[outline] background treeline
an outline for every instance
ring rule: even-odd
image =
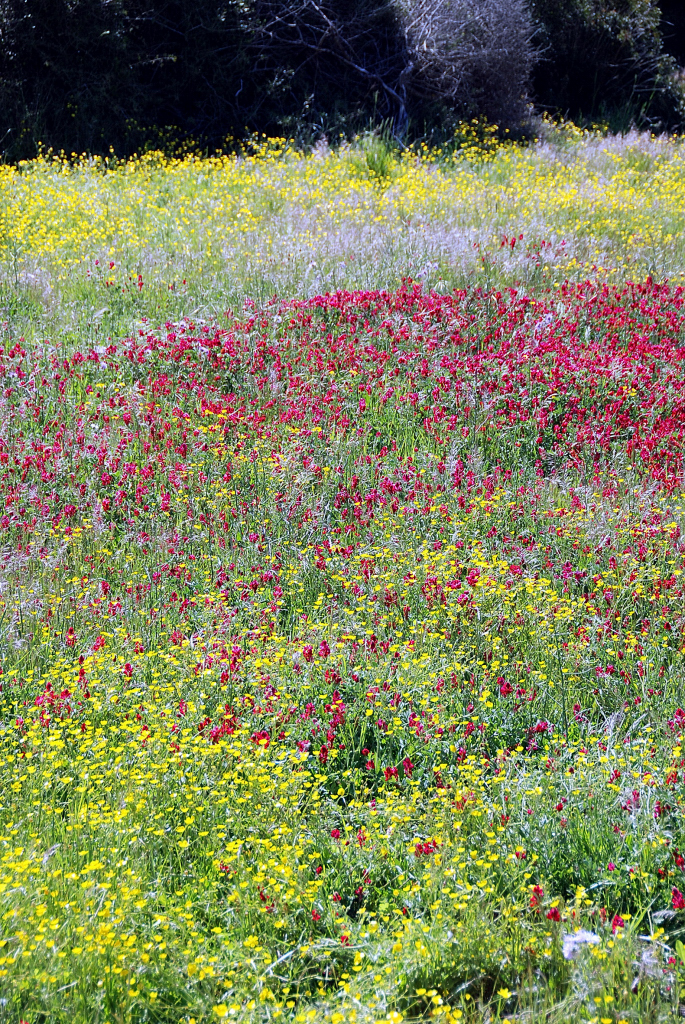
[[[679,0],[451,0],[0,0],[0,153],[10,161],[34,155],[40,145],[70,152],[114,152],[123,155],[151,146],[170,146],[189,139],[211,148],[253,132],[294,136],[304,143],[327,133],[330,138],[384,123],[399,137],[446,137],[460,118],[482,116],[514,131],[530,130],[531,106],[587,122],[603,121],[618,129],[634,124],[659,130],[685,126],[685,87],[679,65],[685,62],[685,2]]]

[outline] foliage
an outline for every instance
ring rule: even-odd
[[[405,133],[408,118],[406,88],[409,56],[400,28],[394,4],[385,0],[349,0],[330,2],[311,0],[255,0],[252,11],[255,64],[274,85],[274,96],[280,96],[279,125],[300,138],[307,131],[315,137],[332,128],[338,132],[351,126],[385,121],[392,123],[398,133]]]
[[[129,153],[151,141],[192,137],[216,141],[239,124],[254,101],[256,83],[251,82],[243,6],[240,0],[198,0],[191,5],[173,0],[157,0],[153,3],[94,0],[39,0],[29,5],[16,0],[7,0],[0,6],[1,26],[0,73],[3,149],[10,159],[35,154],[38,144],[68,152]]]
[[[531,7],[540,27],[539,43],[543,54],[534,74],[534,87],[537,100],[549,109],[589,123],[600,120],[608,121],[615,130],[624,130],[634,123],[662,130],[680,125],[685,111],[685,98],[674,61],[664,52],[660,28],[661,10],[654,0],[531,0]]]
[[[0,103],[4,152],[11,159],[34,155],[39,144],[69,153],[129,153],[139,148],[191,139],[212,147],[250,131],[287,132],[307,142],[327,131],[348,134],[361,126],[390,120],[396,133],[405,135],[410,119],[422,126],[456,114],[496,114],[505,120],[521,121],[520,101],[530,65],[522,3],[455,7],[438,27],[434,17],[430,47],[423,47],[426,34],[414,31],[426,12],[411,4],[401,9],[386,0],[347,0],[346,4],[272,0],[203,0],[191,5],[168,0],[131,4],[118,0],[43,0],[27,6],[20,0],[6,0],[0,7]],[[457,50],[447,38],[457,31],[463,39]],[[497,89],[485,88],[486,79],[498,82]]]
[[[526,125],[529,113],[526,104],[535,56],[532,21],[526,0],[402,0],[398,5],[415,72],[415,89],[423,90],[429,100],[439,96],[464,116],[485,116],[493,123],[521,129]]]
[[[449,136],[459,118],[481,117],[522,134],[530,133],[530,100],[589,122],[608,118],[624,129],[634,122],[661,128],[679,125],[683,112],[683,92],[674,61],[664,53],[656,0],[572,0],[354,0],[199,0],[191,5],[173,0],[35,0],[2,0],[0,7],[0,139],[6,160],[34,157],[41,146],[67,152],[128,155],[155,147],[177,152],[179,146],[226,147],[252,133],[284,134],[308,145],[325,135],[337,139],[384,123],[403,144],[410,138]]]
[[[529,193],[545,201],[546,231],[563,220],[561,197],[602,168],[621,217],[635,216],[637,185],[669,198],[683,187],[678,144],[632,136],[627,140],[570,137],[529,150],[493,146],[487,134],[462,128],[469,158],[399,156],[372,138],[334,155],[321,149],[306,159],[275,140],[240,158],[166,160],[158,155],[111,165],[47,160],[4,170],[0,455],[0,1019],[37,1022],[658,1021],[676,1018],[684,989],[685,805],[683,803],[685,293],[676,283],[607,284],[599,267],[591,279],[507,288],[479,284],[440,292],[406,279],[399,287],[318,289],[308,296],[308,263],[293,264],[294,296],[245,300],[245,291],[270,284],[268,259],[254,265],[252,278],[233,285],[234,310],[226,310],[226,262],[246,278],[236,258],[214,245],[222,225],[233,253],[251,252],[268,219],[292,248],[295,222],[311,263],[359,223],[369,239],[385,231],[412,255],[401,225],[415,217],[423,233],[454,193],[477,186],[522,197],[507,208],[523,219]],[[511,231],[493,252],[490,274],[501,281],[527,266],[533,249]],[[627,219],[610,240],[623,279],[635,248],[635,224]],[[346,272],[391,277],[367,241],[365,266]]]

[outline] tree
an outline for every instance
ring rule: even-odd
[[[255,29],[253,39],[256,60],[275,81],[279,72],[292,88],[310,89],[310,104],[330,110],[336,96],[346,95],[346,102],[368,110],[372,105],[376,113],[392,122],[396,135],[405,133],[410,119],[420,123],[431,109],[463,116],[482,115],[509,125],[521,123],[526,113],[525,96],[534,57],[532,20],[524,0],[344,0],[333,3],[326,0],[258,0],[254,5]]]
[[[247,71],[245,6],[237,0],[196,0],[191,4],[178,0],[0,0],[0,136],[6,157],[17,158],[34,154],[39,143],[72,152],[130,152],[170,129],[173,134],[216,141],[237,125],[244,131],[243,110],[236,96]]]
[[[677,7],[674,0],[662,0],[664,18],[656,0],[191,0],[0,0],[0,150],[8,160],[34,155],[40,143],[61,151],[129,154],[146,146],[191,140],[212,148],[250,132],[296,136],[304,143],[323,134],[350,134],[381,122],[390,123],[397,137],[437,128],[445,132],[459,118],[481,116],[514,129],[526,121],[531,76],[536,97],[545,107],[588,120],[610,117],[616,126],[636,122],[653,127],[673,127],[683,121],[685,94],[674,60],[664,52],[660,31]]]
[[[388,0],[289,0],[255,0],[252,9],[252,52],[255,71],[266,77],[272,98],[280,93],[282,109],[297,112],[311,123],[318,121],[321,126],[337,115],[341,120],[388,119],[401,129],[407,125],[406,76],[410,62],[394,4]]]
[[[398,0],[413,70],[412,85],[417,96],[440,99],[464,115],[484,115],[492,121],[510,126],[522,124],[527,114],[527,94],[536,53],[533,43],[534,28],[526,0]]]
[[[559,110],[574,118],[588,121],[607,120],[615,127],[627,127],[632,123],[659,129],[677,126],[682,120],[685,107],[683,93],[677,79],[675,63],[664,51],[660,30],[661,12],[655,0],[531,0],[531,7],[538,24],[542,57],[533,76],[537,102],[551,110]]]

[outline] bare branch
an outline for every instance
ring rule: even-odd
[[[408,48],[415,65],[413,88],[427,95],[437,96],[468,113],[484,114],[494,120],[508,124],[520,122],[525,113],[528,82],[535,57],[533,42],[534,27],[525,0],[397,0]]]

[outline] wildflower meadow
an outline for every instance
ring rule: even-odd
[[[565,126],[533,146],[503,144],[474,124],[454,151],[395,151],[376,136],[305,155],[276,140],[258,140],[240,156],[92,160],[46,157],[0,171],[0,1023],[199,1024],[216,1020],[397,1024],[402,1021],[651,1023],[679,1019],[685,1000],[685,540],[685,155],[679,139],[590,135]]]

